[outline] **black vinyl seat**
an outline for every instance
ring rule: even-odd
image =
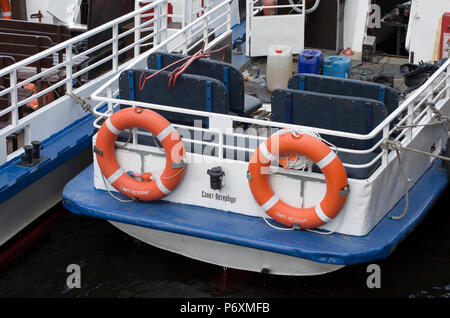
[[[224,83],[228,91],[229,103],[229,109],[228,113],[241,116],[249,117],[262,106],[261,101],[255,97],[244,94],[244,85],[243,76],[240,71],[230,64],[215,60],[205,58],[201,58],[193,62],[185,71],[186,74],[192,74],[209,77],[213,78]],[[159,70],[187,56],[179,54],[163,52],[152,53],[148,58],[147,63],[148,68]]]
[[[272,121],[295,124],[299,125],[359,134],[368,134],[380,123],[385,119],[388,113],[386,105],[376,100],[364,98],[327,94],[289,89],[277,89],[273,91],[271,99],[272,109]],[[372,148],[382,137],[381,134],[372,139],[366,140],[351,139],[328,135],[321,134],[321,137],[337,147],[350,149],[365,150]],[[374,152],[362,155],[342,152],[338,154],[342,161],[351,164],[363,164],[371,162],[378,154]],[[364,179],[369,177],[375,170],[379,164],[379,162],[375,165],[365,169],[346,169],[350,178]],[[319,171],[316,166],[315,170]]]

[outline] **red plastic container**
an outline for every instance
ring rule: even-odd
[[[445,57],[450,58],[450,12],[445,12],[442,18],[441,32],[440,47],[440,53],[439,57],[440,59],[445,58]]]

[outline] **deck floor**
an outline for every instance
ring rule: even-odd
[[[409,62],[407,58],[376,55],[373,62],[361,62],[361,53],[356,53],[350,57],[351,61],[351,79],[361,80],[361,73],[364,72],[376,75],[380,74],[393,75],[394,79],[394,88],[401,91],[407,88],[404,84],[404,80],[400,71],[400,66]],[[233,64],[240,68],[241,72],[248,72],[253,78],[244,82],[246,94],[254,96],[260,99],[264,103],[270,103],[271,95],[266,86],[266,77],[267,57],[246,58],[246,61],[244,52],[242,55],[237,54],[233,54]],[[294,55],[293,60],[293,74],[296,74],[298,69],[297,62],[298,55]],[[324,57],[335,55],[335,51],[326,50],[322,50]],[[261,77],[262,79],[254,81],[253,75],[257,75],[256,78]],[[258,69],[257,73],[252,69]]]

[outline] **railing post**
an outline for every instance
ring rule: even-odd
[[[209,123],[210,127],[213,127],[219,131],[223,134],[226,134],[228,130],[229,131],[232,131],[233,127],[233,119],[225,118],[221,118],[214,116],[210,116],[209,119]]]
[[[160,43],[161,43],[167,39],[167,35],[168,23],[169,14],[168,9],[169,1],[166,1],[161,4],[161,7],[162,5],[161,12],[162,20],[160,26]]]
[[[161,43],[160,36],[160,22],[161,16],[160,12],[161,8],[160,5],[159,5],[154,8],[154,14],[153,31],[154,35],[153,40],[153,46],[155,47]]]
[[[414,105],[415,104],[411,103],[408,105],[407,112],[407,120],[406,125],[411,127],[408,127],[407,130],[407,134],[406,134],[408,143],[409,142],[412,141],[412,135],[413,127],[411,126],[413,123],[414,117],[414,113],[413,108],[414,110]]]
[[[32,127],[32,123],[31,121],[28,125],[24,126],[24,144],[30,144],[32,140],[32,130],[31,132]]]
[[[112,35],[113,41],[112,45],[113,57],[113,70],[115,73],[118,69],[119,60],[118,51],[118,43],[119,39],[118,37],[119,35],[118,24],[116,24],[113,26]]]
[[[434,84],[436,83],[432,82],[426,90],[427,92],[427,101],[431,103],[433,102],[433,100]],[[427,107],[427,114],[428,120],[431,120],[433,115],[432,109],[428,106]]]
[[[446,77],[447,75],[446,84],[446,97],[450,99],[450,63],[449,66],[447,68]]]
[[[231,1],[227,3],[227,8],[226,6],[227,14],[227,31],[230,31],[231,29]]]
[[[192,22],[192,18],[193,6],[192,0],[186,0],[183,7],[183,22],[182,27],[184,27],[188,25]]]
[[[113,98],[113,91],[111,86],[108,86],[106,89],[106,93],[108,98]],[[108,102],[108,112],[109,114],[113,114],[114,113],[113,102],[109,101]]]
[[[383,148],[382,151],[383,152],[382,159],[382,166],[383,168],[387,167],[388,163],[388,158],[389,152],[387,149]],[[383,140],[389,140],[389,124],[387,124],[387,125],[383,127]]]
[[[205,48],[205,50],[208,46],[208,41],[209,43],[208,36],[208,18],[207,16],[203,16],[203,37]]]
[[[17,74],[17,70],[15,70],[10,73],[10,85],[12,89],[12,91],[10,95],[11,105],[14,108],[11,112],[11,122],[13,126],[17,126],[19,118],[18,111],[18,99]]]
[[[184,10],[183,14],[184,18],[184,25],[182,26],[183,28],[193,22],[193,1],[191,0],[186,0],[184,4],[183,10]],[[186,30],[186,35],[185,39],[187,39],[191,34],[192,30],[191,29],[187,29],[189,30]],[[186,53],[187,51],[187,45],[186,47]]]
[[[66,92],[69,94],[71,94],[73,90],[72,73],[73,72],[72,65],[73,64],[72,57],[73,57],[72,50],[72,45],[68,45],[70,46],[66,47]]]
[[[138,44],[140,40],[140,34],[141,36],[140,30],[141,29],[137,27],[141,24],[141,13],[140,13],[136,15],[134,19],[134,27],[136,28],[134,32],[134,40],[135,44],[134,49],[134,56],[135,58],[139,56],[140,54],[140,45]],[[137,10],[140,8],[139,1],[135,1],[135,10]]]
[[[7,145],[6,136],[1,136],[0,141],[0,165],[3,165],[7,160]]]
[[[251,42],[250,36],[251,26],[253,15],[252,17],[253,7],[253,0],[249,0],[247,1],[246,10],[246,43],[245,48],[246,46],[246,50],[245,54],[248,56],[250,56],[250,40]]]
[[[219,147],[218,156],[219,162],[222,162],[224,159],[224,134],[221,130],[219,133]]]
[[[138,141],[137,128],[132,128],[132,143],[135,147],[138,143]]]
[[[187,45],[188,40],[188,36],[187,31],[188,31],[187,29],[184,33],[183,31],[183,44],[182,51],[183,49],[182,53],[186,55],[188,50],[188,43]]]
[[[161,17],[162,19],[160,23],[159,36],[159,44],[163,43],[168,37],[168,26],[169,12],[168,10],[169,2],[168,0],[163,2],[160,6],[162,6],[161,9]],[[163,51],[163,52],[167,51],[167,44],[159,48],[158,51]]]

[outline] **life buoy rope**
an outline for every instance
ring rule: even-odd
[[[171,193],[178,185],[182,179],[185,171],[185,167],[183,160],[185,155],[183,143],[178,133],[172,125],[165,118],[153,111],[147,109],[133,108],[127,108],[119,111],[110,116],[102,125],[97,136],[95,148],[96,156],[99,166],[103,175],[114,188],[126,196],[144,201],[152,201],[161,199]],[[135,179],[127,173],[123,171],[117,161],[115,154],[115,142],[119,134],[124,130],[129,128],[138,128],[145,129],[153,134],[160,142],[165,150],[166,158],[165,168],[160,177],[154,178],[150,181],[141,181]]]
[[[303,229],[316,228],[329,222],[339,213],[345,203],[349,190],[347,175],[340,159],[327,145],[315,137],[305,134],[295,134],[286,132],[279,134],[275,134],[260,145],[251,158],[248,169],[248,180],[251,191],[256,201],[264,210],[267,214],[280,223],[289,227],[296,225]],[[278,159],[279,155],[292,154],[294,153],[309,157],[322,171],[326,179],[327,189],[325,196],[321,202],[314,207],[306,208],[295,208],[285,203],[275,194],[270,185],[269,180],[268,170],[272,162]]]
[[[12,14],[11,7],[9,1],[10,0],[0,0],[0,5],[2,12],[2,18],[5,19],[12,19]]]

